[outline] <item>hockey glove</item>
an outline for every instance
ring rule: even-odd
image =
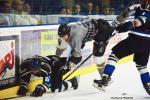
[[[70,59],[71,62],[75,64],[78,64],[82,59],[82,55],[81,57],[77,57],[71,56]]]
[[[131,21],[127,22],[123,23],[125,24],[121,24],[116,27],[116,31],[118,31],[118,33],[126,32],[133,29],[134,27]]]
[[[63,75],[70,71],[71,70],[73,66],[75,66],[82,60],[82,56],[80,57],[76,57],[73,56],[69,57],[69,59],[65,66],[63,67],[62,71],[61,71]]]
[[[18,92],[17,90],[17,95],[27,96],[26,95],[28,89],[27,88],[27,84],[23,83],[20,85]]]
[[[41,84],[37,85],[35,89],[31,95],[35,97],[38,97],[43,95],[46,91],[45,87]]]

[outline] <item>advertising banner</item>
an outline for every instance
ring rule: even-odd
[[[57,42],[57,30],[45,29],[43,30],[36,30],[22,31],[21,34],[21,60],[24,60],[34,55],[40,55],[45,56],[50,55],[54,55],[56,50]]]
[[[18,41],[18,36],[4,36],[2,37],[1,35],[0,40],[0,89],[6,88],[13,85],[17,83],[17,77],[19,69],[18,68],[19,62],[18,58],[19,56]]]
[[[55,54],[57,43],[57,38],[58,38],[57,34],[57,30],[44,30],[42,31],[41,32],[41,54],[42,56],[53,55]]]

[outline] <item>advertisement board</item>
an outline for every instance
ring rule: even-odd
[[[53,29],[52,30],[48,29],[49,30],[45,30],[41,31],[41,54],[42,56],[53,55],[55,54],[57,43],[57,38],[58,38],[57,34],[57,30]]]
[[[0,40],[0,89],[1,89],[7,88],[13,85],[17,84],[17,81],[19,69],[18,70],[19,61],[18,56],[19,58],[19,50],[18,46],[19,48],[18,44],[19,46],[18,38],[19,40],[18,36],[14,35],[15,36],[4,36],[2,37],[1,35]]]

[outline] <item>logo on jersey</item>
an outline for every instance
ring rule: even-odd
[[[143,12],[142,15],[145,15],[147,13]]]

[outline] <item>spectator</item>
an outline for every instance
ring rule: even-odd
[[[62,14],[66,15],[67,14],[66,7],[62,7],[60,11],[60,14]]]
[[[0,3],[0,14],[1,12],[0,17],[0,26],[10,26],[11,24],[9,16],[9,14],[13,13],[12,12],[12,6],[11,2],[8,1],[10,0],[1,0]]]
[[[16,14],[20,15],[24,13],[23,11],[24,11],[23,7],[24,3],[22,0],[14,0],[13,2],[13,6],[14,12],[13,10],[14,14]]]
[[[74,11],[73,15],[81,15],[81,8],[79,4],[77,4],[76,6],[75,4]]]
[[[31,6],[27,3],[25,3],[23,7],[24,12],[29,13],[27,14],[31,14]]]
[[[64,8],[61,8],[60,14],[68,15],[72,15],[71,9],[67,7],[62,7]]]
[[[88,2],[87,5],[87,10],[85,12],[86,15],[94,15],[93,3],[92,2]]]
[[[2,13],[6,13],[4,14],[8,13],[7,14],[11,13],[12,9],[12,4],[8,1],[10,0],[1,0],[0,3],[0,12]]]
[[[110,8],[108,7],[104,7],[104,11],[103,9],[105,15],[110,15]]]
[[[67,15],[72,15],[72,11],[71,8],[67,7],[66,10]]]
[[[98,5],[96,5],[95,8],[95,15],[99,15],[103,13],[100,13],[100,9]]]
[[[40,24],[41,20],[40,22],[40,16],[36,15],[31,15],[32,11],[30,4],[26,3],[25,3],[23,7],[24,11],[29,17],[30,25],[31,24]],[[29,16],[29,15],[30,15],[31,16]]]
[[[21,0],[14,0],[13,5],[15,17],[15,24],[18,25],[37,25],[38,23],[37,19],[36,19],[31,16],[26,12],[25,12],[23,8],[24,8],[24,2]]]

